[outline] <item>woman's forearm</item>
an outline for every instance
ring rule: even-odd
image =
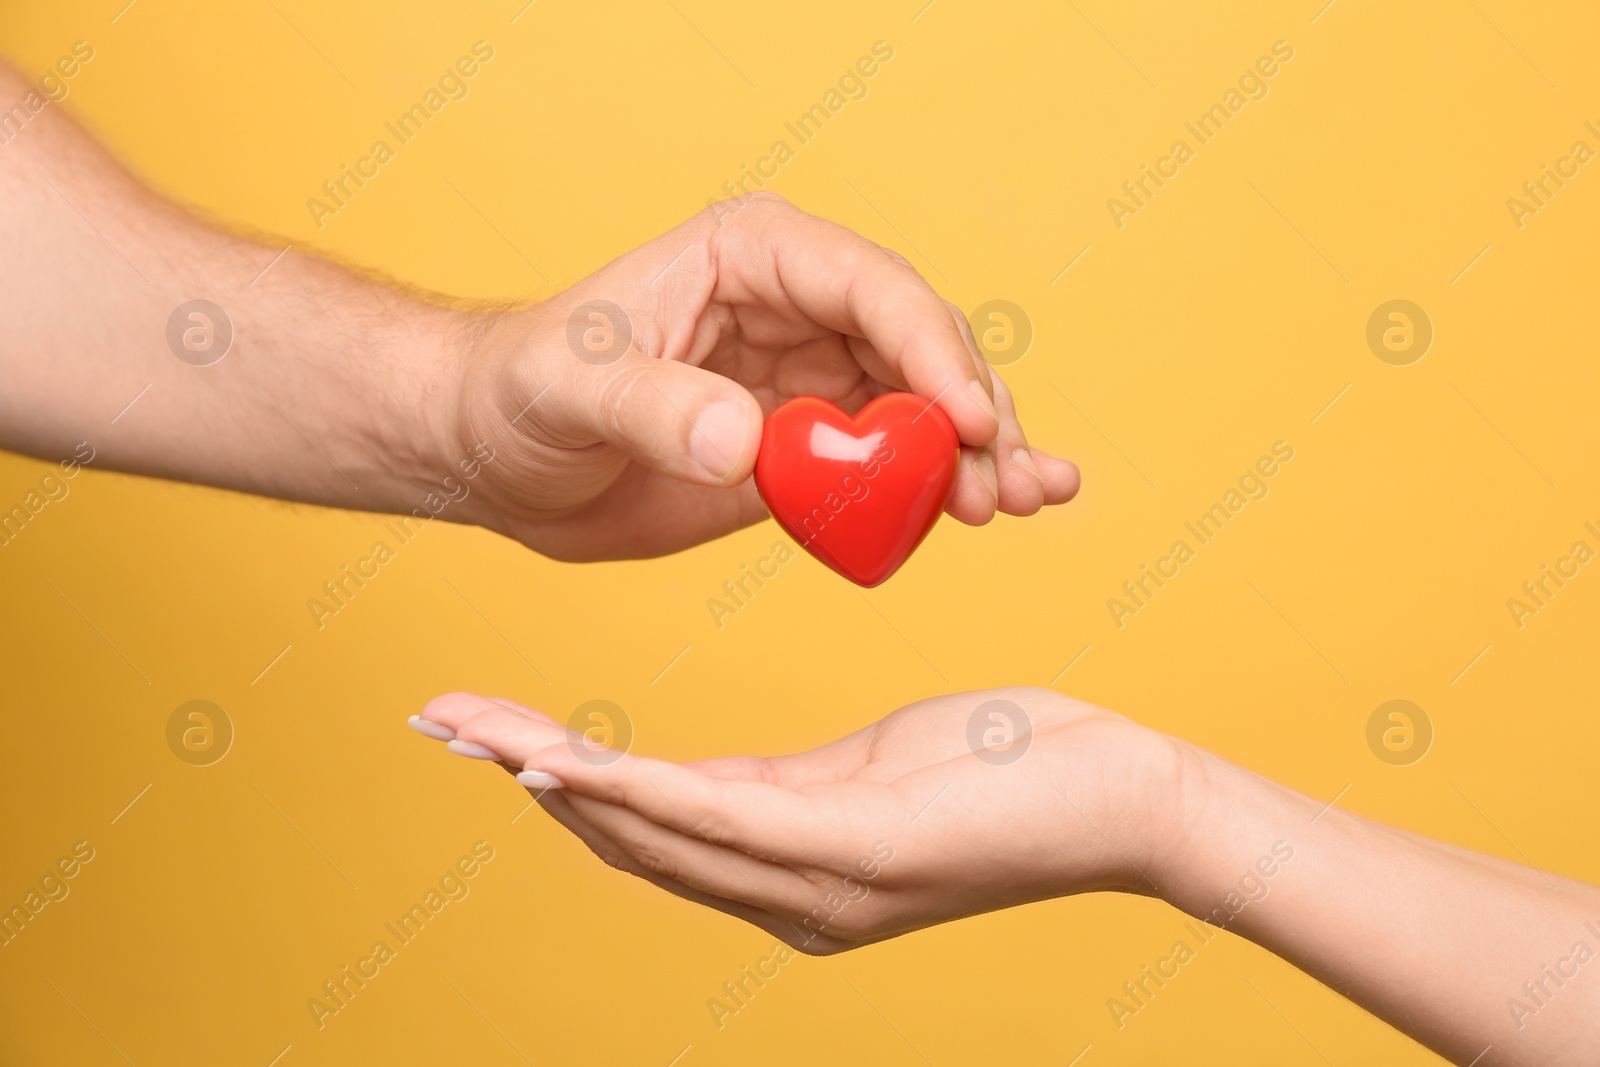
[[[141,186],[53,104],[0,149],[0,360],[0,446],[54,460],[72,455],[79,441],[90,442],[97,465],[308,501],[384,510],[411,510],[456,460],[454,378],[443,372],[465,317],[357,276],[325,260],[233,237],[200,221]],[[0,62],[0,101],[23,100],[31,87]]]
[[[1174,905],[1255,941],[1457,1063],[1551,1065],[1600,1063],[1600,888],[1385,827],[1289,790],[1197,750],[1188,788],[1198,794],[1162,885]]]

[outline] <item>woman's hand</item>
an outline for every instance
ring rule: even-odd
[[[1594,1065],[1600,1052],[1600,888],[1386,827],[1271,783],[1196,747],[1045,689],[1004,689],[934,698],[904,708],[859,732],[809,753],[772,758],[734,757],[681,766],[593,746],[542,714],[505,702],[456,693],[433,700],[412,725],[464,755],[501,760],[553,815],[607,862],[679,895],[749,921],[803,952],[825,955],[979,912],[1093,889],[1155,894],[1202,921],[1254,940],[1456,1063],[1480,1067]],[[1180,950],[1153,965],[1165,977],[1218,935],[1190,922]],[[1148,973],[1112,996],[1112,1016],[1136,1015],[1156,978]]]
[[[767,513],[750,479],[765,414],[793,396],[817,394],[853,412],[881,392],[905,389],[941,406],[963,442],[962,463],[946,510],[964,523],[983,524],[998,510],[1022,516],[1071,498],[1079,486],[1076,466],[1028,446],[1007,388],[982,359],[960,310],[940,298],[903,258],[839,226],[800,211],[772,194],[753,194],[705,212],[612,263],[571,289],[525,312],[495,313],[462,327],[467,340],[460,371],[459,453],[483,440],[495,449],[477,491],[454,518],[471,518],[559,559],[595,559],[652,556],[679,550],[760,520]]]
[[[684,766],[593,747],[548,717],[512,703],[457,693],[432,700],[414,725],[465,755],[499,759],[534,791],[543,807],[605,861],[678,894],[754,923],[795,948],[817,955],[836,952],[951,919],[1089,889],[1155,893],[1153,867],[1182,811],[1179,745],[1120,716],[1044,689],[1016,688],[938,697],[907,706],[855,734],[807,753],[777,757],[730,757]]]

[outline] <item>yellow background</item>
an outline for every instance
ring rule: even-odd
[[[678,758],[813,746],[927,694],[1009,683],[1050,684],[1179,734],[1316,797],[1441,839],[1598,881],[1595,762],[1600,566],[1592,564],[1519,631],[1505,602],[1600,520],[1594,320],[1600,165],[1592,163],[1519,231],[1504,202],[1600,122],[1600,16],[1576,0],[1532,10],[1501,0],[1124,5],[844,4],[762,5],[650,0],[619,10],[553,0],[453,4],[182,3],[105,1],[10,7],[0,18],[0,52],[34,75],[83,38],[97,49],[65,105],[156,186],[206,211],[443,291],[481,297],[549,293],[682,220],[756,159],[878,39],[896,56],[770,187],[897,249],[963,308],[1007,298],[1032,316],[1034,348],[1007,372],[1034,442],[1079,460],[1086,488],[1070,507],[973,531],[946,520],[898,578],[864,596],[805,557],[717,631],[705,601],[777,539],[770,523],[663,561],[582,566],[551,563],[489,533],[435,523],[319,633],[304,601],[381,535],[381,520],[90,470],[0,554],[5,670],[0,902],[9,908],[79,839],[98,855],[0,957],[0,1057],[7,1063],[641,1063],[1060,1063],[1232,1062],[1421,1064],[1434,1058],[1304,975],[1225,934],[1118,1032],[1105,1001],[1181,936],[1181,916],[1155,901],[1090,896],[966,921],[832,959],[798,959],[719,1031],[705,1003],[772,939],[608,870],[538,812],[506,777],[416,736],[403,723],[431,695],[457,687],[510,696],[561,715],[596,697],[629,710],[642,752]],[[319,233],[304,203],[480,38],[497,52],[470,88]],[[497,850],[470,889],[319,1032],[305,1003],[480,838]],[[1104,603],[1280,439],[1297,455],[1232,525],[1120,631]],[[1105,203],[1280,39],[1296,50],[1269,87],[1120,231]],[[1433,350],[1407,368],[1380,363],[1364,342],[1368,314],[1392,298],[1415,300],[1433,319]],[[1437,730],[1432,751],[1409,768],[1380,763],[1364,739],[1372,709],[1394,697],[1419,703]],[[171,710],[196,697],[219,703],[237,729],[231,752],[209,768],[182,764],[165,743]],[[46,466],[0,458],[0,503],[18,501]]]

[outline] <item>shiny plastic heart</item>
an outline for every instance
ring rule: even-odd
[[[831,402],[815,397],[798,397],[782,405],[766,420],[755,470],[756,486],[776,521],[803,548],[839,574],[864,587],[875,587],[894,574],[925,538],[941,514],[955,476],[960,447],[956,431],[946,415],[928,400],[904,392],[875,397],[853,418]]]

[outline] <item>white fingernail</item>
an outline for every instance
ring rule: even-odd
[[[448,750],[455,754],[474,759],[499,761],[500,756],[492,750],[482,745],[462,740],[450,740],[447,745]]]
[[[420,715],[411,715],[408,721],[408,725],[417,732],[429,738],[440,741],[449,742],[455,739],[454,731],[444,725],[421,719]]]
[[[516,775],[516,780],[526,788],[540,790],[565,788],[565,783],[557,777],[546,772],[535,770],[524,770]]]

